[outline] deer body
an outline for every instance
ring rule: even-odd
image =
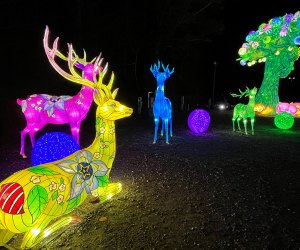
[[[42,129],[47,124],[70,124],[71,132],[74,139],[79,145],[80,141],[79,135],[81,123],[86,117],[91,105],[93,101],[93,89],[89,87],[83,86],[79,93],[74,96],[51,96],[47,94],[40,94],[32,95],[25,100],[18,99],[17,103],[22,106],[22,110],[26,119],[27,125],[21,132],[21,145],[20,154],[24,157],[26,157],[24,148],[25,146],[25,138],[26,134],[29,134],[32,146],[36,145],[34,137],[35,133]]]
[[[157,135],[159,123],[159,119],[162,119],[162,124],[161,135],[162,137],[165,131],[166,139],[166,143],[169,143],[169,134],[168,129],[170,124],[170,136],[172,136],[172,105],[170,101],[164,94],[164,87],[166,79],[168,79],[173,72],[174,72],[174,67],[171,72],[168,68],[168,64],[166,68],[162,63],[162,67],[164,71],[165,72],[159,72],[160,65],[160,61],[159,60],[157,65],[151,66],[150,70],[153,74],[157,81],[157,86],[155,98],[153,106],[153,110],[155,126],[154,138],[153,143],[156,143],[157,139]]]
[[[254,135],[254,123],[255,113],[254,109],[255,103],[255,96],[257,92],[257,88],[255,87],[249,91],[248,87],[244,93],[240,91],[241,95],[234,94],[230,94],[234,97],[240,97],[240,98],[245,95],[249,97],[249,101],[247,105],[239,103],[234,108],[232,120],[233,127],[233,131],[235,131],[235,122],[237,119],[237,122],[239,130],[241,130],[239,121],[242,119],[244,124],[245,134],[248,134],[247,127],[247,119],[250,118],[252,131],[252,135]]]
[[[75,220],[70,216],[65,216],[75,208],[79,206],[89,195],[99,198],[101,202],[105,201],[121,190],[121,183],[109,183],[109,176],[116,152],[115,135],[115,120],[132,115],[132,109],[125,106],[114,100],[118,91],[110,92],[114,77],[113,73],[108,85],[102,84],[102,79],[106,71],[102,73],[99,69],[99,76],[98,83],[94,76],[94,82],[84,81],[79,83],[95,89],[94,94],[94,100],[97,105],[96,116],[96,135],[92,144],[88,147],[78,151],[60,160],[28,168],[15,173],[0,183],[0,246],[10,247],[6,243],[17,233],[25,233],[21,246],[21,248],[30,248],[39,243],[41,240],[61,227]],[[71,54],[69,52],[70,62],[69,69],[73,71],[74,62]],[[56,65],[54,58],[51,54],[48,58],[52,65]],[[49,225],[51,221],[57,217],[57,221]],[[46,39],[48,30],[46,29]],[[55,45],[52,51],[55,51]]]

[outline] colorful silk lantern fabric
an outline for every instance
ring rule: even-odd
[[[292,128],[292,127],[294,123],[294,116],[291,114],[287,112],[282,112],[278,114],[277,114],[274,119],[274,123],[277,128],[282,129],[288,129]]]
[[[209,127],[210,123],[210,117],[209,112],[203,109],[196,109],[189,114],[188,119],[188,125],[191,131],[197,134],[205,132]]]
[[[33,166],[50,162],[58,160],[63,158],[75,152],[76,151],[80,150],[80,147],[76,141],[69,135],[65,133],[61,132],[49,132],[39,138],[36,143],[32,150],[31,157],[32,164]]]

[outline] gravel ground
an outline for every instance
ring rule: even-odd
[[[178,115],[174,122],[174,134],[169,146],[160,138],[156,144],[152,144],[153,129],[151,117],[133,117],[117,121],[116,127],[117,139],[117,153],[111,174],[112,182],[122,182],[123,191],[104,204],[93,204],[86,202],[71,213],[80,217],[82,222],[63,229],[53,236],[51,240],[45,240],[35,249],[300,249],[300,194],[299,169],[300,119],[296,120],[293,129],[285,131],[277,129],[273,124],[273,118],[257,117],[254,136],[231,131],[231,112],[226,112],[211,112],[211,126],[204,134],[196,136],[189,131],[186,124],[186,114]],[[0,165],[1,179],[18,170],[30,166],[30,159],[21,159],[18,154],[19,147],[14,144],[1,147],[2,159]],[[86,139],[82,144],[87,146],[93,139],[92,133],[87,134],[87,129],[83,128],[82,138]],[[18,249],[23,235],[18,235],[9,243]]]

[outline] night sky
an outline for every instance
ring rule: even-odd
[[[237,92],[239,88],[260,86],[263,78],[264,64],[244,68],[235,60],[239,57],[237,53],[249,31],[256,30],[261,23],[266,22],[273,17],[295,12],[300,9],[300,0],[271,1],[211,0],[181,0],[167,1],[163,0],[139,1],[96,0],[24,1],[2,0],[0,4],[1,56],[2,76],[1,85],[9,90],[0,91],[1,103],[15,105],[16,98],[24,98],[33,93],[46,93],[54,95],[74,95],[81,87],[64,79],[52,68],[46,57],[42,41],[46,24],[50,30],[50,44],[56,37],[60,37],[58,48],[62,52],[67,54],[67,43],[72,43],[78,55],[82,56],[84,47],[90,60],[100,53],[109,64],[109,72],[114,71],[116,76],[115,86],[120,88],[118,99],[136,108],[137,96],[147,97],[147,91],[155,91],[156,83],[148,67],[159,59],[164,63],[176,68],[175,72],[166,83],[166,94],[176,107],[180,102],[180,96],[184,95],[190,103],[206,104],[212,95],[214,68],[214,62],[217,62],[215,84],[215,100],[225,98],[232,102],[229,92]],[[292,82],[287,79],[281,79],[279,93],[281,100],[292,101],[300,101],[300,72],[300,62],[295,62],[295,70],[290,74],[297,78]]]

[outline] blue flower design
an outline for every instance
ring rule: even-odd
[[[72,199],[80,195],[83,191],[85,189],[88,194],[99,187],[99,182],[97,177],[106,175],[108,168],[104,162],[100,160],[96,160],[92,161],[92,153],[86,150],[82,150],[76,155],[75,160],[66,160],[61,162],[57,164],[62,170],[71,174],[75,174],[72,180],[71,194],[69,199]]]
[[[70,96],[53,96],[46,94],[41,94],[40,96],[45,100],[46,100],[44,104],[44,111],[47,111],[48,116],[50,116],[52,115],[54,111],[54,107],[55,107],[59,110],[64,110],[64,101],[73,98]]]

